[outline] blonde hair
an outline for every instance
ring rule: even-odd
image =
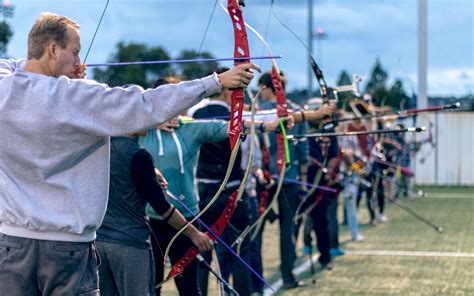
[[[66,48],[68,41],[66,33],[68,26],[78,31],[80,27],[74,20],[67,17],[58,15],[53,13],[45,12],[40,15],[31,29],[28,36],[28,59],[40,59],[43,55],[47,46],[52,42],[56,43],[62,48]]]

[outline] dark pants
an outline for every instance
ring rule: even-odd
[[[99,295],[98,276],[97,267],[99,262],[93,242],[69,242],[51,241],[23,238],[0,234],[0,295],[23,295],[27,296],[36,295]]]
[[[152,239],[153,254],[155,261],[156,276],[155,277],[155,284],[161,283],[164,279],[164,261],[163,257],[165,249],[177,231],[163,221],[151,218],[150,221],[150,225],[152,229]],[[182,274],[174,279],[180,295],[187,296],[201,295],[197,279],[197,260],[194,260],[186,266]],[[172,247],[169,254],[171,264],[178,262],[193,245],[191,241],[184,235],[179,235]],[[156,295],[160,295],[161,291],[161,287],[155,290]]]
[[[254,240],[250,242],[250,265],[259,275],[263,275],[263,268],[262,251],[261,249],[263,226],[259,233],[256,236]],[[252,217],[251,223],[255,223],[258,218],[258,198],[256,197],[249,198]],[[258,277],[252,274],[252,292],[263,293],[264,284]]]
[[[326,265],[331,261],[330,248],[329,225],[328,217],[327,212],[329,202],[327,197],[323,197],[318,203],[314,209],[309,213],[313,221],[313,224],[317,239],[317,243],[318,249],[320,253],[319,261],[322,265]],[[320,192],[316,191],[309,199],[313,201]]]
[[[281,263],[280,268],[284,285],[285,284],[292,285],[296,280],[294,274],[292,272],[296,258],[296,242],[298,229],[298,225],[295,225],[294,220],[296,210],[300,202],[299,193],[299,185],[293,184],[284,184],[278,198],[278,203],[280,230],[280,253]],[[273,195],[273,192],[269,193]]]
[[[311,247],[312,247],[312,239],[311,234],[314,229],[314,225],[313,221],[311,217],[305,217],[307,218],[302,220],[304,220],[303,238],[304,246]]]
[[[251,277],[251,273],[227,248],[218,242],[216,250],[222,276],[227,282],[232,274],[233,286],[240,295],[250,295],[252,287]],[[231,245],[241,232],[249,225],[251,220],[250,207],[247,195],[244,193],[235,210],[227,226],[220,237],[227,245]],[[237,188],[230,188],[223,191],[221,195],[211,209],[205,213],[202,218],[207,225],[212,225],[223,211],[228,198]],[[220,184],[205,184],[199,183],[200,208],[204,208],[217,191]],[[204,295],[207,295],[208,277],[208,269],[203,264],[199,264],[199,283]],[[240,249],[240,256],[245,262],[250,263],[250,241],[247,237],[243,242]],[[209,262],[211,261],[211,257],[208,253],[205,259]]]
[[[372,184],[372,187],[367,188],[363,186],[360,186],[357,198],[357,206],[359,206],[360,199],[362,198],[362,192],[366,191],[367,206],[369,211],[370,219],[371,222],[375,221],[375,209],[378,207],[380,215],[384,213],[385,198],[384,193],[384,183],[381,177],[383,172],[380,166],[374,165],[373,172],[366,177],[366,180]],[[374,200],[374,195],[377,197]]]
[[[334,196],[334,194],[327,192],[326,195],[327,203],[328,203],[327,207],[328,225],[329,236],[330,248],[339,248],[338,234],[339,226],[337,214],[338,206],[338,201],[337,196]]]
[[[375,213],[373,208],[373,204],[371,196],[372,194],[372,189],[366,187],[362,185],[360,187],[359,185],[359,190],[357,196],[357,208],[359,208],[360,200],[362,199],[362,195],[365,190],[366,194],[366,199],[367,209],[368,209],[371,222],[375,220]],[[366,181],[367,179],[370,183],[370,179],[366,178]]]

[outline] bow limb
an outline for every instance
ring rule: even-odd
[[[273,196],[273,198],[270,204],[255,223],[256,227],[252,235],[251,239],[254,240],[263,224],[264,219],[269,212],[277,205],[278,197],[281,191],[287,166],[290,164],[290,160],[288,143],[286,135],[286,130],[282,120],[283,118],[288,116],[288,114],[285,93],[283,89],[278,69],[275,62],[272,68],[271,77],[272,75],[272,82],[276,93],[277,107],[277,114],[280,119],[280,128],[281,132],[277,134],[277,165],[279,172],[279,177],[276,190]]]
[[[317,187],[319,184],[326,168],[329,153],[326,153],[321,167],[316,174],[313,180],[312,184],[316,185],[310,189],[301,200],[295,212],[295,216],[293,220],[294,224],[298,224],[298,221],[305,216],[309,212],[305,210],[302,214],[300,212],[303,206],[309,198],[318,189]]]
[[[241,244],[246,236],[256,227],[257,227],[253,233],[252,238],[253,240],[258,232],[266,216],[275,204],[282,187],[285,171],[285,164],[289,164],[290,160],[289,159],[288,147],[285,130],[282,122],[281,125],[281,133],[277,135],[278,154],[278,158],[277,162],[279,170],[279,181],[272,202],[262,214],[256,222],[249,227],[238,237],[234,243]],[[281,82],[280,71],[275,59],[271,59],[272,63],[272,80],[277,96],[277,114],[280,118],[288,116],[285,94]],[[244,22],[245,27],[252,31],[262,43],[271,56],[272,52],[268,44],[258,31],[248,24]],[[229,15],[229,11],[220,3],[221,8]]]
[[[242,118],[244,101],[243,96],[244,96],[242,87],[232,91],[230,111],[229,134],[230,145],[232,150],[225,178],[214,196],[203,210],[190,221],[183,226],[170,241],[165,251],[165,259],[169,253],[170,249],[179,235],[183,233],[186,229],[206,212],[218,198],[224,190],[229,178],[240,146],[242,130]],[[228,0],[228,4],[227,9],[233,25],[234,39],[234,58],[236,58],[235,66],[237,65],[250,62],[249,58],[250,54],[246,32],[241,9],[238,0]]]
[[[215,223],[210,227],[204,223],[195,215],[195,219],[208,230],[206,234],[212,242],[220,241],[223,245],[227,245],[219,237],[222,233],[230,218],[235,208],[235,205],[237,201],[237,192],[236,192],[230,196],[223,212]],[[178,262],[173,265],[169,273],[164,281],[156,285],[156,287],[159,287],[165,283],[178,276],[183,272],[187,265],[193,261],[199,253],[199,249],[195,246],[192,246]],[[187,210],[192,214],[189,208],[177,198],[170,192],[166,190],[166,194],[181,204]]]
[[[271,3],[271,9],[272,13],[277,21],[289,32],[295,37],[298,41],[307,51],[309,55],[310,59],[310,65],[316,77],[318,83],[320,87],[320,92],[324,102],[328,102],[331,97],[331,93],[330,93],[322,71],[317,64],[313,54],[305,43],[289,26],[285,24],[282,20],[276,13],[274,6],[274,1],[272,0]]]
[[[414,151],[417,152],[422,148],[423,144],[427,143],[431,145],[428,151],[419,156],[417,156],[421,159],[419,160],[422,165],[432,154],[433,152],[437,147],[437,143],[434,141],[433,132],[433,124],[432,120],[428,119],[427,119],[429,123],[428,132],[428,136],[426,139],[419,142],[418,143],[415,141],[417,147],[415,148],[418,148]]]
[[[174,243],[180,234],[181,234],[193,223],[204,214],[217,199],[221,194],[224,190],[227,183],[229,179],[237,156],[239,144],[240,146],[240,137],[236,144],[237,149],[233,149],[230,157],[229,164],[226,174],[221,185],[215,195],[204,209],[190,221],[185,224],[175,235],[170,241],[164,253],[164,261],[168,256],[171,248]]]
[[[250,130],[251,130],[250,134],[251,138],[250,143],[249,157],[247,165],[243,179],[239,187],[238,192],[241,193],[240,196],[242,195],[244,190],[245,190],[246,185],[252,166],[254,158],[255,146],[255,136],[256,138],[255,124],[256,102],[258,97],[260,93],[260,91],[259,91],[256,96],[255,96],[251,98],[252,102],[251,107],[251,121]],[[243,241],[243,240],[239,241],[239,242],[237,246],[237,254],[240,254],[240,248]],[[247,226],[247,228],[241,233],[245,233],[248,228]]]
[[[207,229],[206,235],[214,242],[219,242],[247,268],[257,277],[275,292],[275,291],[265,278],[249,266],[238,254],[234,252],[232,248],[225,243],[220,237],[230,219],[238,201],[242,195],[245,186],[241,186],[238,191],[235,191],[229,198],[223,212],[217,221],[210,227],[199,219],[196,220]],[[159,287],[182,273],[187,265],[198,256],[199,250],[193,245],[177,263],[173,265],[169,273],[164,281],[155,286]],[[182,202],[168,191],[165,193],[181,204],[189,213],[193,214],[191,210]]]

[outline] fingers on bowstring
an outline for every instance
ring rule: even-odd
[[[237,66],[246,71],[246,72],[253,73],[253,70],[255,70],[260,73],[262,72],[261,68],[257,65],[253,63],[244,63],[246,64],[241,64]]]

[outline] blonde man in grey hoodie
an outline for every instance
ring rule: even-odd
[[[223,88],[246,87],[253,77],[252,70],[259,68],[252,64],[240,65],[222,74],[214,74],[201,79],[145,90],[139,87],[114,88],[85,79],[85,66],[80,63],[79,53],[81,49],[78,24],[69,18],[50,13],[42,13],[28,35],[28,60],[0,60],[0,187],[0,295],[95,295],[99,293],[97,281],[97,258],[93,243],[106,209],[108,192],[110,136],[129,134],[152,127],[164,122],[200,101],[202,97],[221,92]]]

